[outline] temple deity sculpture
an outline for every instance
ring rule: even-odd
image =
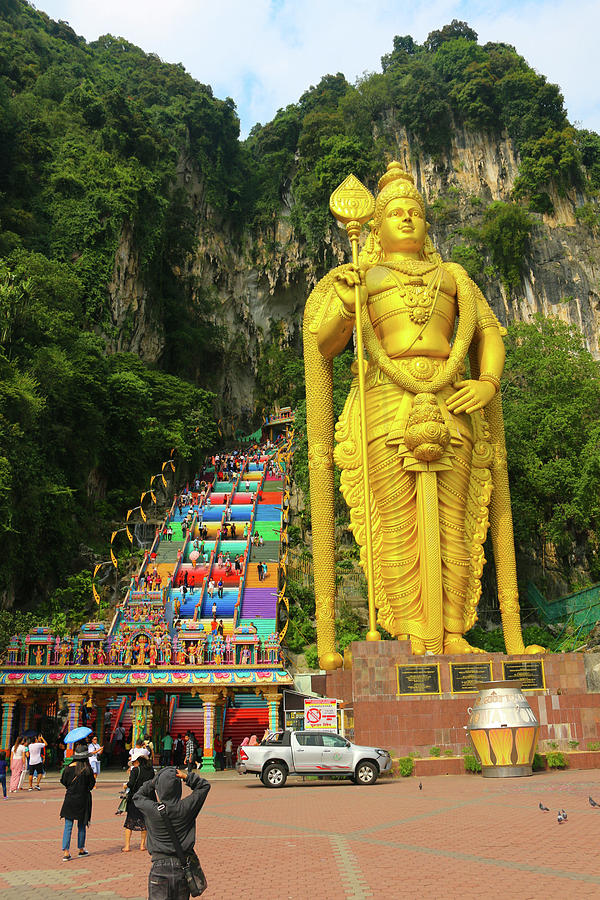
[[[335,268],[320,281],[307,300],[304,318],[307,415],[318,648],[321,667],[332,670],[343,663],[334,646],[334,458],[341,471],[341,490],[350,510],[351,529],[361,549],[361,563],[368,577],[371,624],[367,640],[379,639],[374,620],[397,639],[410,639],[413,653],[456,654],[478,652],[463,636],[476,622],[488,521],[491,525],[505,642],[509,653],[542,652],[540,646],[524,647],[520,621],[500,390],[504,361],[503,330],[480,290],[460,265],[443,261],[429,239],[424,200],[400,164],[392,161],[380,181],[376,201],[354,177],[349,175],[347,196],[332,195],[331,208],[355,243],[354,262]],[[352,368],[355,376],[341,417],[334,429],[332,394],[332,359],[349,345],[356,325],[357,358]],[[370,234],[358,257],[360,225],[370,219]],[[364,193],[366,214],[358,218]]]

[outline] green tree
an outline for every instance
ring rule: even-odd
[[[576,542],[584,549],[588,566],[595,579],[600,577],[597,551],[599,534],[600,458],[600,370],[597,362],[585,347],[580,333],[559,320],[538,316],[533,323],[511,325],[508,332],[506,366],[503,381],[503,400],[514,525],[517,543],[524,547],[534,547],[540,555],[545,541],[551,541],[556,548],[564,577],[568,579],[572,568],[568,559]]]
[[[496,201],[486,209],[483,223],[478,233],[480,246],[490,254],[493,263],[498,269],[503,279],[507,292],[519,285],[530,244],[533,222],[530,216],[518,204]]]
[[[435,30],[429,33],[424,45],[427,50],[434,53],[440,46],[449,41],[453,41],[457,39],[464,39],[473,42],[477,42],[478,36],[476,32],[464,21],[453,19],[451,23],[439,30]]]

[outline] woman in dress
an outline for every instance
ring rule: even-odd
[[[9,792],[15,792],[21,788],[23,778],[25,763],[25,756],[27,749],[25,738],[21,736],[18,736],[11,750],[10,762],[11,774]]]
[[[77,843],[79,856],[87,856],[89,852],[85,849],[86,829],[91,819],[92,807],[92,797],[91,793],[95,785],[95,779],[88,761],[89,754],[85,745],[77,745],[73,755],[73,761],[62,771],[61,782],[66,789],[65,797],[59,816],[65,820],[62,844],[64,862],[71,860],[70,847],[73,824],[76,819],[78,828]]]
[[[143,748],[137,748],[132,752],[130,774],[127,783],[123,786],[129,789],[124,827],[125,831],[125,844],[121,852],[127,852],[131,850],[130,844],[133,831],[139,831],[141,835],[140,842],[140,850],[146,850],[146,828],[143,814],[138,810],[133,801],[133,797],[143,784],[154,777],[154,770],[147,756],[147,751]]]

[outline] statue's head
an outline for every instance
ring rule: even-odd
[[[379,180],[379,192],[377,196],[373,218],[370,224],[371,233],[361,255],[361,261],[372,265],[384,260],[388,253],[395,252],[418,253],[421,258],[437,262],[439,258],[428,235],[429,226],[425,217],[425,206],[423,198],[415,186],[412,175],[403,170],[399,162],[394,161],[389,164],[385,173]]]

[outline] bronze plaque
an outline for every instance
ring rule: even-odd
[[[522,691],[545,690],[545,680],[543,664],[543,660],[519,660],[515,661],[503,662],[503,676],[505,680],[516,680],[520,682]]]
[[[492,681],[492,663],[489,661],[486,662],[450,663],[451,689],[453,693],[465,692],[466,693],[477,693],[478,689],[476,685],[480,682]]]
[[[431,694],[440,694],[440,683],[439,664],[413,664],[397,665],[398,695]]]

